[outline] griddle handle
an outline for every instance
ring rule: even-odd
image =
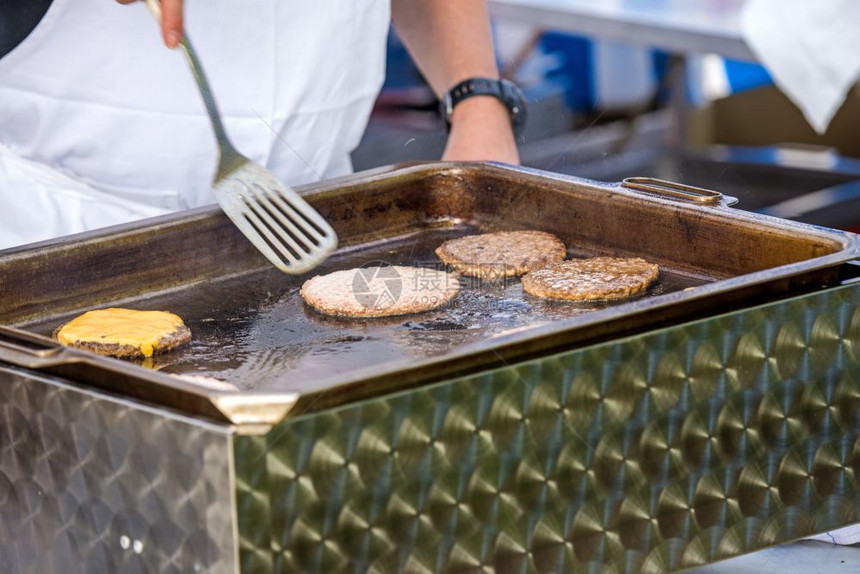
[[[701,205],[723,205],[730,206],[737,202],[736,198],[726,196],[719,192],[685,184],[647,177],[631,177],[623,180],[621,186],[625,188],[675,200],[680,200]]]
[[[0,326],[0,362],[4,362],[21,367],[38,369],[68,362],[69,358],[65,356],[65,347],[44,337],[37,336],[15,328]]]

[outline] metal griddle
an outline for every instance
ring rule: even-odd
[[[134,301],[134,306],[149,309],[168,309],[186,318],[194,336],[193,344],[174,352],[137,362],[143,366],[157,368],[166,373],[202,375],[228,381],[239,389],[307,393],[328,387],[339,375],[393,361],[413,361],[442,356],[462,346],[481,344],[506,334],[577,317],[620,304],[578,304],[543,300],[524,293],[519,279],[484,281],[465,276],[461,278],[461,292],[454,304],[433,312],[369,320],[330,317],[319,313],[304,304],[298,292],[301,281],[292,281],[276,270],[264,269],[244,276],[182,289]],[[321,274],[375,263],[443,268],[433,250],[446,239],[486,231],[492,227],[457,224],[395,237],[338,255],[314,272]],[[645,297],[653,297],[702,284],[708,280],[667,270]],[[57,325],[58,317],[26,325],[35,332],[49,336]],[[72,318],[72,314],[58,318],[61,323]],[[590,253],[580,249],[574,254],[584,256]]]
[[[0,359],[190,412],[236,423],[274,423],[283,418],[558,351],[811,290],[838,281],[840,264],[858,256],[860,245],[852,235],[730,209],[730,199],[705,190],[634,178],[622,184],[606,184],[493,165],[463,164],[424,164],[370,172],[305,189],[306,197],[333,225],[345,246],[314,274],[374,263],[439,267],[433,251],[444,239],[493,230],[538,229],[558,234],[574,257],[600,255],[641,256],[662,266],[658,283],[644,295],[628,301],[598,304],[545,301],[523,293],[518,279],[488,282],[463,277],[460,297],[448,308],[424,314],[372,320],[350,320],[323,316],[305,306],[297,292],[305,278],[288,277],[269,267],[216,209],[206,209],[5,252],[2,258],[0,317],[7,326],[0,338]],[[166,309],[181,315],[193,330],[192,345],[136,365],[59,347],[47,338],[58,325],[87,309],[119,305],[144,309]],[[211,389],[170,374],[204,375],[225,381],[236,390]]]

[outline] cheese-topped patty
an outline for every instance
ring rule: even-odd
[[[597,300],[617,300],[631,297],[643,291],[658,278],[658,266],[639,258],[596,257],[588,259],[575,259],[553,264],[545,268],[530,272],[522,278],[523,291],[536,296],[545,298],[584,301]]]
[[[566,250],[562,241],[552,234],[538,231],[512,231],[490,233],[468,236],[446,241],[436,251],[437,256],[444,262],[460,273],[483,278],[496,278],[518,276],[535,269],[539,269],[564,258]]]
[[[86,312],[57,329],[54,334],[60,343],[64,345],[83,349],[103,355],[124,358],[149,357],[156,353],[165,352],[190,341],[191,333],[181,318],[174,314],[164,311],[145,311],[117,308],[109,308]]]

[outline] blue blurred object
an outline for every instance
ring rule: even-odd
[[[560,32],[547,31],[543,33],[530,56],[518,66],[516,78],[532,101],[550,93],[562,93],[565,107],[576,113],[589,113],[603,107],[646,106],[654,100],[653,93],[667,72],[668,55],[658,51],[646,52],[642,55],[625,52],[622,45],[596,44],[587,38]],[[389,33],[387,71],[383,92],[398,93],[415,88],[426,88],[426,84],[393,28]],[[667,95],[661,93],[656,96],[656,103],[666,102]]]
[[[605,108],[621,109],[640,106],[648,106],[654,99],[654,93],[668,70],[668,55],[658,51],[647,51],[613,42],[596,43],[586,38],[558,32],[546,32],[541,39],[538,47],[546,54],[554,56],[555,66],[544,71],[544,78],[565,90],[565,104],[575,112],[591,112]],[[666,101],[666,94],[657,94],[657,102]]]
[[[724,64],[730,88],[732,93],[736,93],[772,84],[772,78],[765,68],[759,65],[747,62],[725,59]]]
[[[654,50],[652,55],[654,75],[657,83],[657,93],[654,100],[659,104],[666,103],[670,97],[670,87],[663,82],[670,70],[671,55],[663,50]]]
[[[399,90],[427,85],[393,28],[389,30],[387,50],[386,75],[382,90]]]
[[[565,93],[565,102],[569,108],[575,111],[589,111],[594,108],[595,96],[595,84],[593,75],[592,56],[592,43],[587,39],[562,33],[546,32],[542,37],[539,43],[540,49],[545,53],[558,55],[559,66],[545,71],[545,78],[563,89]]]

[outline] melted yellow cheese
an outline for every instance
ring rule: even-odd
[[[140,349],[141,353],[147,357],[152,356],[154,349],[160,340],[183,325],[182,319],[176,315],[163,311],[142,311],[118,308],[110,308],[87,312],[64,325],[56,336],[62,345],[71,345],[77,342],[124,345],[131,345]]]

